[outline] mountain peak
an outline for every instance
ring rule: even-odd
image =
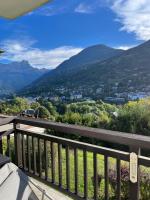
[[[49,85],[51,85],[51,82],[55,83],[60,81],[61,80],[65,78],[63,77],[68,77],[75,73],[79,72],[79,71],[87,68],[88,66],[98,62],[102,62],[103,61],[122,54],[123,50],[114,49],[112,48],[102,44],[97,44],[99,45],[95,45],[86,48],[76,55],[72,56],[70,59],[65,61],[61,64],[55,69],[50,71],[50,72],[45,74],[39,79],[29,86],[29,88],[31,87],[35,87],[40,84],[42,85],[42,88],[46,87]],[[28,86],[26,89],[28,90]]]
[[[121,54],[125,50],[115,49],[102,44],[97,44],[99,45],[94,45],[86,48],[84,49],[76,55],[72,56],[70,59],[65,61],[56,68],[56,70],[65,70],[70,71],[80,69],[84,66],[92,63],[99,62]]]
[[[84,49],[87,50],[85,49],[96,48],[103,48],[112,49],[116,49],[111,47],[110,47],[104,44],[97,44],[90,46]]]
[[[29,62],[27,60],[23,60],[19,63],[24,64],[28,64],[29,66]]]
[[[20,62],[13,62],[6,64],[0,64],[0,89],[1,93],[0,95],[7,94],[13,92],[22,88],[29,84],[30,84],[46,72],[46,70],[40,70],[31,66],[28,61],[24,60]]]

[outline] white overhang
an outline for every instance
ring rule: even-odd
[[[50,2],[52,0],[0,0],[0,17],[2,17],[10,19],[15,19],[17,17],[32,11],[33,10],[37,8],[46,3]]]

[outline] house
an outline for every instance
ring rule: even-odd
[[[70,96],[70,100],[79,100],[83,98],[82,94],[73,94]]]
[[[96,90],[96,94],[101,94],[103,90],[103,88],[97,88]]]
[[[129,93],[128,96],[128,100],[134,101],[135,100],[142,99],[148,96],[147,95],[147,94],[143,92],[139,92],[135,93],[131,92],[133,93]]]
[[[114,103],[125,103],[125,98],[113,97],[106,97],[105,96],[104,101]]]

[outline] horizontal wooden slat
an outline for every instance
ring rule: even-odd
[[[9,117],[7,118],[0,118],[0,126],[7,125],[5,124],[13,123],[15,118],[17,117]]]
[[[149,157],[139,156],[139,165],[144,165],[142,166],[150,167],[150,158]]]
[[[83,127],[85,126],[70,125],[61,123],[53,122],[45,120],[38,119],[34,119],[22,118],[20,117],[15,119],[15,122],[18,123],[34,126],[49,129],[55,129],[53,130],[58,131],[61,133],[67,133],[71,135],[72,134],[83,136],[91,138],[95,138],[101,140],[114,143],[121,144],[129,146],[133,145],[134,147],[135,145],[138,146],[140,148],[150,148],[150,137],[139,135],[114,131],[107,130],[95,128]]]
[[[105,155],[109,155],[110,157],[119,158],[126,161],[129,161],[129,153],[112,149],[111,148],[107,148],[95,145],[85,143],[72,140],[66,139],[59,137],[46,134],[38,134],[34,132],[28,131],[21,129],[17,129],[17,131],[23,134],[29,135],[35,137],[49,141],[50,141],[65,145],[69,145],[70,147],[75,148],[81,149],[93,152]]]

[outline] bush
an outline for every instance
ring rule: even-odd
[[[150,175],[149,173],[144,171],[145,170],[141,170],[140,175],[140,199],[143,200],[149,200],[150,198]],[[125,165],[121,167],[121,198],[122,200],[126,200],[129,199],[129,168]],[[117,199],[116,193],[117,189],[117,174],[116,170],[112,169],[110,169],[109,172],[109,182],[112,192],[113,196],[112,194],[111,199]],[[101,179],[105,177],[103,177],[100,175],[97,176],[100,177],[100,185],[102,181],[103,180]]]
[[[121,196],[123,200],[127,200],[129,197],[129,168],[125,166],[122,166],[121,169]],[[110,169],[109,172],[109,182],[114,194],[114,198],[118,198],[115,196],[117,189],[117,175],[116,170]]]

